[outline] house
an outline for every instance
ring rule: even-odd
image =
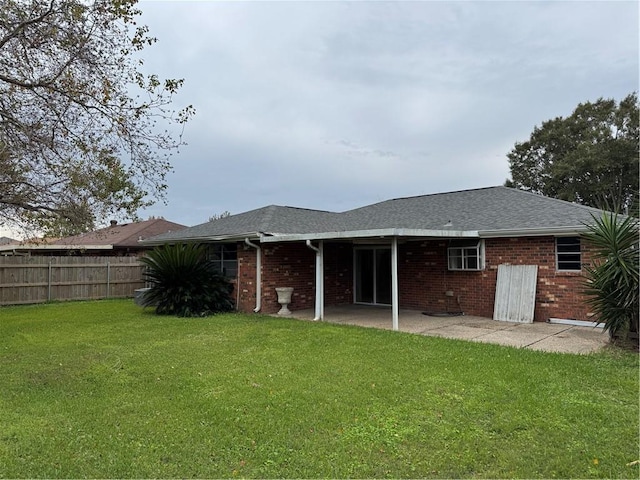
[[[140,255],[149,248],[142,245],[140,241],[160,234],[174,232],[186,228],[186,226],[158,218],[143,221],[119,224],[113,219],[109,227],[82,234],[49,241],[42,241],[34,242],[30,241],[7,245],[0,245],[0,254],[9,255],[13,254],[30,255],[82,255],[135,256]]]
[[[142,242],[147,245],[196,241],[210,246],[210,256],[234,283],[237,309],[246,312],[276,313],[279,309],[275,287],[294,287],[290,310],[315,308],[316,319],[323,318],[325,305],[360,304],[391,306],[393,325],[396,329],[399,308],[438,313],[459,311],[469,315],[492,317],[498,301],[509,301],[529,291],[532,320],[543,321],[553,318],[594,321],[583,296],[584,268],[591,260],[589,248],[581,237],[600,210],[501,186],[493,187],[394,199],[340,213],[272,205],[159,236]],[[499,279],[499,271],[515,273],[520,266],[528,266],[529,290],[503,276]]]
[[[3,236],[1,237],[0,238],[0,245],[5,245],[18,243],[19,241],[9,237]]]

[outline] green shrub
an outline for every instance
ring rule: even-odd
[[[595,260],[592,267],[587,268],[587,294],[591,296],[588,301],[598,318],[598,323],[604,323],[604,327],[614,339],[632,340],[637,343],[640,306],[639,288],[640,284],[638,230],[638,220],[633,217],[626,217],[622,219],[613,213],[605,213],[599,218],[594,218],[595,224],[590,227],[586,238],[594,249]]]
[[[184,317],[203,316],[220,312],[232,311],[234,305],[231,295],[233,287],[223,276],[216,271],[212,262],[207,260],[204,246],[193,244],[177,244],[158,247],[148,253],[141,261],[148,267],[144,277],[151,285],[150,289],[144,294],[143,305],[155,307],[157,313]]]

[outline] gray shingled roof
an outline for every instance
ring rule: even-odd
[[[467,231],[523,230],[546,228],[571,227],[581,226],[591,220],[591,214],[598,214],[600,210],[505,187],[500,186],[477,189],[389,200],[343,213],[353,230],[396,228],[434,230],[441,230],[445,224],[451,223],[450,230]]]
[[[189,228],[183,231],[179,231],[157,236],[153,238],[154,243],[161,241],[206,239],[220,237],[239,237],[248,236],[252,237],[262,233],[271,234],[294,234],[330,231],[340,214],[325,211],[313,210],[291,207],[271,205],[235,215],[221,218]]]
[[[592,215],[599,215],[601,211],[596,209],[501,186],[394,199],[339,213],[273,205],[216,220],[182,230],[151,238],[152,243],[180,240],[195,240],[287,235],[302,235],[308,238],[314,234],[324,234],[325,238],[329,232],[347,232],[404,229],[431,231],[476,232],[480,235],[498,235],[501,231],[508,235],[525,234],[532,231],[580,230],[584,228],[584,224],[592,221]]]

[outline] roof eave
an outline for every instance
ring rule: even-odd
[[[140,241],[140,245],[149,246],[156,246],[174,243],[195,243],[218,242],[228,242],[243,241],[247,238],[252,239],[258,239],[263,235],[258,232],[246,232],[248,233],[220,235],[206,236],[180,237],[179,238],[153,239],[147,239]]]
[[[588,229],[586,225],[570,226],[522,229],[478,230],[459,230],[443,229],[439,230],[421,229],[395,228],[305,233],[298,234],[251,232],[221,235],[211,235],[162,239],[147,239],[140,241],[140,245],[149,246],[156,246],[169,243],[224,242],[242,241],[247,238],[253,240],[258,239],[262,243],[290,242],[312,240],[333,240],[366,238],[399,237],[446,238],[488,238],[511,237],[540,236],[575,235],[586,232]]]
[[[387,229],[379,229],[329,232],[320,232],[300,234],[272,234],[268,236],[262,236],[260,240],[264,243],[287,242],[313,240],[329,240],[390,237],[418,237],[441,238],[451,238],[466,237],[477,238],[479,235],[477,231],[440,230],[407,229],[403,228],[391,228]]]
[[[586,225],[572,226],[548,227],[539,228],[519,229],[482,230],[478,232],[481,238],[519,237],[542,236],[578,235],[588,231],[588,226]]]

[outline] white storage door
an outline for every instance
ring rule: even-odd
[[[493,320],[498,320],[522,323],[532,323],[534,317],[535,299],[537,279],[537,265],[499,265],[497,278]]]

